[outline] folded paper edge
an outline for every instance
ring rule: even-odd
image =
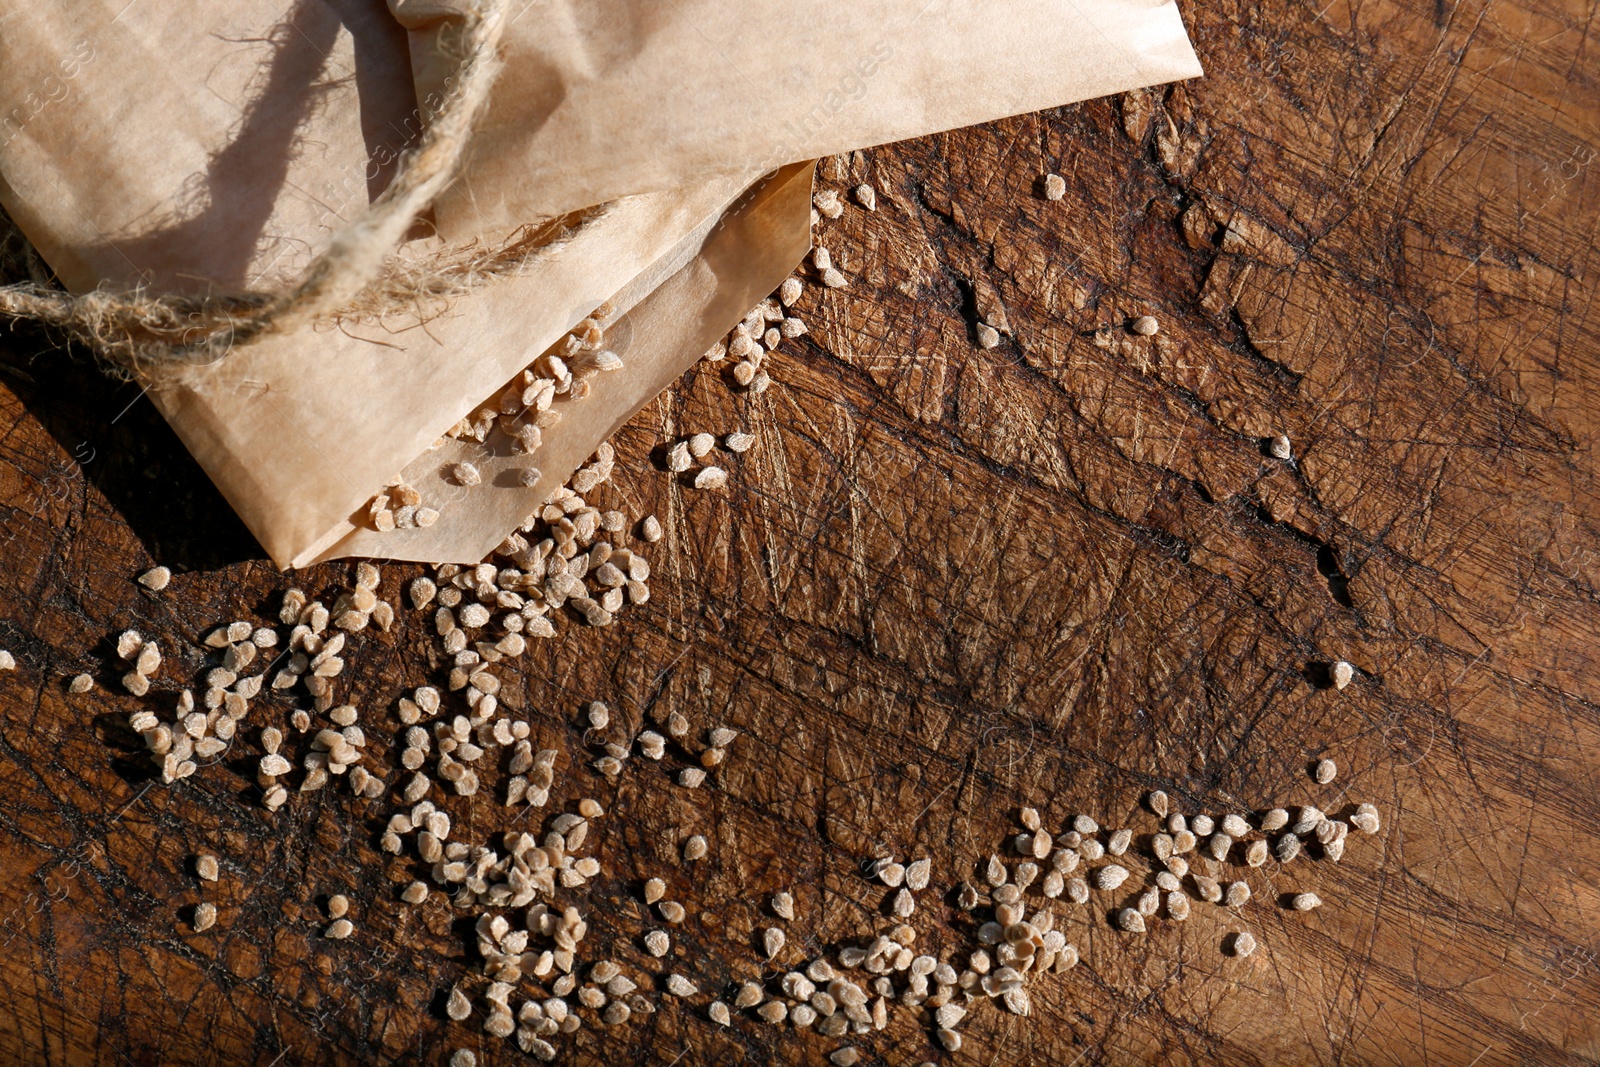
[[[630,315],[650,317],[646,333],[672,329],[671,353],[658,362],[667,369],[655,373],[645,386],[613,411],[605,428],[557,469],[546,470],[538,485],[518,495],[523,500],[498,527],[483,532],[472,548],[452,554],[426,549],[386,553],[370,551],[366,531],[353,530],[336,543],[290,562],[294,567],[341,558],[381,558],[406,561],[478,563],[526,520],[549,495],[566,482],[577,465],[672,384],[754,306],[771,294],[802,260],[811,247],[810,208],[814,160],[788,165],[757,182],[707,227],[689,237],[697,242],[682,252],[671,273],[627,298],[632,306],[611,327],[619,330]],[[693,322],[680,321],[676,304],[668,322],[651,310],[690,284],[691,277],[709,262],[719,267],[717,288],[698,305],[699,317]],[[778,234],[768,247],[750,248],[751,231]],[[585,402],[605,404],[608,398],[602,393]],[[406,536],[399,530],[381,535],[386,539]],[[506,488],[480,489],[474,491],[515,492]]]

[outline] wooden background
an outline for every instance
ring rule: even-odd
[[[690,909],[674,958],[705,987],[760,971],[749,941],[767,892],[791,886],[802,910],[790,940],[815,949],[881,927],[883,894],[859,874],[866,856],[930,854],[946,888],[1013,831],[1016,806],[1035,803],[1053,828],[1078,811],[1148,830],[1136,798],[1161,786],[1188,812],[1372,800],[1385,815],[1382,835],[1353,841],[1343,862],[1264,867],[1243,919],[1263,946],[1242,962],[1217,951],[1232,918],[1210,909],[1131,941],[1093,910],[1062,908],[1085,963],[1034,986],[1032,1019],[974,1011],[960,1056],[937,1056],[922,1016],[904,1010],[862,1044],[888,1063],[1577,1064],[1600,1061],[1600,705],[1595,467],[1600,85],[1593,6],[1552,1],[1306,4],[1220,0],[1186,9],[1207,78],[876,150],[849,161],[849,180],[876,184],[877,213],[853,209],[818,231],[853,284],[804,297],[810,336],[784,345],[771,391],[753,399],[698,371],[621,433],[613,503],[664,518],[650,603],[603,632],[572,625],[526,658],[506,697],[543,739],[581,755],[577,702],[603,697],[632,725],[676,711],[743,730],[730,761],[699,794],[669,787],[663,767],[638,761],[614,788],[583,768],[567,774],[561,796],[597,795],[612,810],[589,839],[606,872],[587,900],[595,942],[640,969],[638,879],[663,872]],[[122,717],[140,702],[115,692],[107,638],[133,624],[175,652],[214,622],[276,609],[279,576],[139,393],[14,332],[0,355],[0,641],[21,663],[0,685],[0,1061],[101,1064],[439,1062],[456,1046],[514,1063],[522,1054],[442,1015],[441,990],[475,966],[466,920],[393,902],[413,867],[374,848],[388,806],[325,790],[270,816],[259,807],[248,751],[171,788],[152,783]],[[570,1061],[645,1064],[817,1061],[838,1043],[750,1021],[721,1033],[704,1020],[703,999],[609,1031],[590,1026],[562,1044]],[[345,690],[380,724],[401,690],[439,675],[426,628],[408,611],[398,633],[359,640]],[[738,428],[760,436],[723,494],[684,492],[649,460],[663,434]],[[223,857],[217,928],[190,934],[195,851]],[[971,923],[928,893],[915,920],[929,945],[967,945]],[[323,899],[351,893],[358,936],[337,945],[317,937]],[[485,796],[453,803],[466,835],[498,832],[504,809]],[[677,833],[707,833],[713,855],[689,873],[674,858]],[[1306,888],[1328,901],[1310,916],[1284,912],[1273,895]],[[1343,656],[1360,670],[1343,694],[1324,688],[1319,668]],[[130,579],[157,561],[182,572],[161,597]],[[1306,764],[1328,753],[1345,769],[1332,788],[1311,785]],[[313,593],[349,581],[347,565],[297,575]],[[1146,311],[1162,320],[1158,338],[1134,339],[1121,326]],[[980,314],[1008,333],[992,352],[973,344]],[[63,680],[86,669],[108,687],[69,698]],[[1061,203],[1036,194],[1048,169],[1068,180]],[[1263,441],[1287,433],[1297,459],[1272,460]],[[261,702],[254,726],[282,716],[284,705]],[[417,570],[385,568],[390,595]]]

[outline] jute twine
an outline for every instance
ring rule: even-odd
[[[497,50],[505,19],[506,0],[479,0],[440,41],[458,65],[454,84],[432,115],[415,148],[404,157],[393,180],[362,216],[335,232],[325,250],[296,278],[275,289],[204,296],[152,295],[141,289],[71,294],[49,284],[48,274],[18,234],[0,235],[0,248],[14,269],[21,264],[32,280],[0,287],[0,317],[57,328],[91,349],[110,372],[148,382],[164,381],[183,369],[212,364],[240,346],[269,333],[286,332],[321,318],[377,315],[461,293],[486,276],[516,270],[557,244],[549,227],[525,227],[494,249],[471,247],[413,263],[392,255],[415,220],[452,181],[498,72]]]

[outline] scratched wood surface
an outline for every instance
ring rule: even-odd
[[[913,919],[927,947],[967,952],[974,925],[946,892],[1015,830],[1017,805],[1037,804],[1052,829],[1079,811],[1148,832],[1137,798],[1159,786],[1186,812],[1376,802],[1384,831],[1352,842],[1341,864],[1300,861],[1249,873],[1256,898],[1238,915],[1209,908],[1136,939],[1109,930],[1104,907],[1055,907],[1085,962],[1033,985],[1033,1017],[975,1010],[960,1055],[939,1053],[924,1015],[905,1010],[856,1044],[885,1063],[1578,1064],[1600,1060],[1600,736],[1595,455],[1600,366],[1595,306],[1600,84],[1591,7],[1577,2],[1300,4],[1225,0],[1188,9],[1206,79],[880,149],[823,169],[833,187],[871,180],[879,202],[818,230],[852,285],[803,298],[809,336],[784,345],[769,393],[752,399],[697,371],[620,434],[621,472],[603,499],[665,520],[649,604],[599,632],[568,622],[513,673],[504,703],[571,756],[557,798],[600,797],[609,810],[589,839],[605,873],[579,895],[595,950],[642,974],[665,972],[640,950],[639,880],[661,873],[690,910],[670,959],[709,991],[764,972],[751,943],[767,893],[789,886],[800,903],[788,960],[883,929],[885,892],[861,877],[866,857],[932,855],[936,882]],[[141,702],[116,691],[108,638],[133,624],[168,647],[167,688],[201,664],[192,640],[215,621],[270,613],[290,579],[276,573],[139,394],[17,332],[0,362],[0,642],[20,664],[0,682],[0,1061],[101,1064],[439,1062],[460,1046],[498,1064],[524,1055],[443,1014],[442,991],[478,968],[465,917],[394,902],[419,865],[375,848],[390,804],[323,790],[267,815],[252,777],[255,740],[174,788],[153,783],[123,718]],[[840,1043],[748,1020],[725,1032],[704,1020],[706,996],[609,1030],[591,1024],[561,1044],[567,1061],[624,1064],[815,1062]],[[634,728],[674,712],[743,730],[728,762],[695,794],[640,759],[613,786],[584,768],[577,702],[596,697]],[[366,713],[377,763],[387,765],[396,696],[443,673],[427,628],[406,611],[394,635],[362,634],[342,688]],[[684,492],[651,461],[664,434],[738,428],[760,436],[722,494]],[[465,840],[499,834],[505,810],[486,795],[449,801]],[[326,895],[350,893],[358,934],[342,944],[318,937]],[[690,870],[675,858],[678,833],[706,833],[713,854]],[[223,879],[202,893],[189,863],[203,849],[222,857]],[[1218,951],[1225,932],[1249,928],[1262,947],[1245,961]],[[156,561],[181,572],[159,597],[130,580]],[[293,576],[314,593],[349,581],[342,564]],[[1309,888],[1327,903],[1306,916],[1282,908],[1280,894]],[[1327,688],[1325,665],[1342,656],[1359,668],[1349,690]],[[1343,768],[1332,787],[1311,784],[1306,765],[1328,754]],[[218,903],[218,926],[196,936],[187,921],[200,899]],[[1067,178],[1064,201],[1044,201],[1035,184],[1050,169]],[[63,681],[82,670],[102,679],[95,693],[69,697]],[[283,720],[288,702],[261,700],[250,726]],[[1121,328],[1146,311],[1163,324],[1153,340]],[[991,352],[974,345],[980,316],[1005,334]],[[1293,461],[1272,459],[1264,441],[1284,433]],[[417,568],[385,568],[390,597]]]

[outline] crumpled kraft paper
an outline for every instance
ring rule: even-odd
[[[666,189],[704,178],[845,152],[1201,74],[1175,3],[1147,0],[720,0],[543,0],[516,5],[501,48],[507,63],[462,177],[434,206],[445,237],[486,226],[563,213],[623,195]],[[388,0],[398,19],[411,29],[419,95],[426,102],[449,77],[449,61],[435,49],[440,25],[457,17],[465,0]]]

